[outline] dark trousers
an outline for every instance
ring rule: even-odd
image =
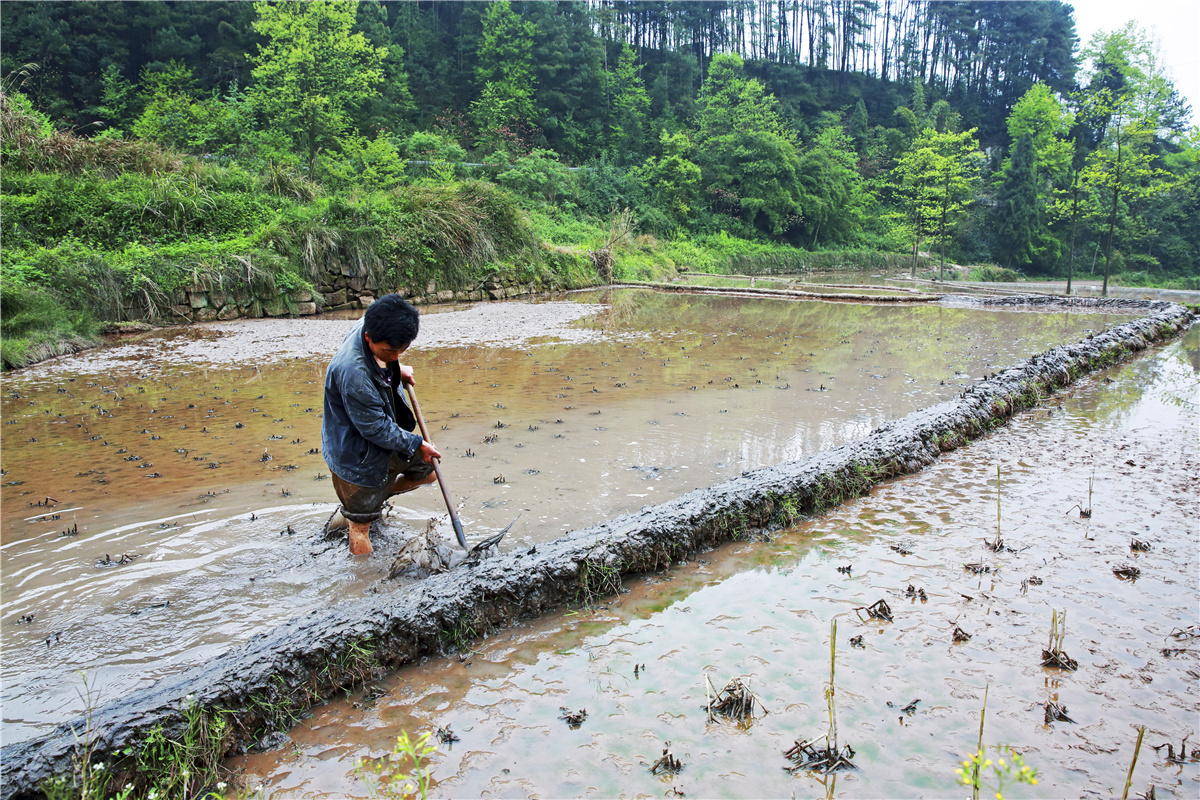
[[[332,476],[333,486],[341,502],[343,516],[351,522],[366,523],[380,518],[384,502],[393,494],[391,487],[399,476],[403,475],[406,479],[416,481],[426,478],[433,470],[433,465],[424,462],[419,450],[407,460],[394,453],[389,463],[387,483],[381,487],[363,487],[341,479],[336,474]]]

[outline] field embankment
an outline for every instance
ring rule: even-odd
[[[391,593],[370,596],[294,620],[216,658],[93,711],[87,719],[58,727],[51,734],[4,747],[5,773],[0,793],[4,798],[31,797],[46,778],[72,773],[82,741],[91,758],[107,760],[110,772],[148,787],[165,765],[157,762],[153,743],[174,742],[169,752],[185,752],[197,774],[218,764],[220,756],[252,745],[268,732],[293,724],[307,707],[365,679],[377,668],[393,668],[462,643],[464,633],[494,630],[565,604],[591,600],[612,592],[623,575],[657,570],[684,556],[730,540],[759,538],[862,493],[880,481],[920,470],[945,452],[983,435],[1092,370],[1107,366],[1187,328],[1196,317],[1176,304],[1109,300],[1098,302],[1148,314],[1076,343],[1038,354],[973,385],[957,397],[881,427],[864,439],[797,461],[778,464],[570,534],[559,539],[454,570]],[[1027,300],[1038,306],[1089,306],[1098,301],[1036,297]],[[963,297],[960,302],[1004,306],[1021,304],[1022,298],[976,301]]]

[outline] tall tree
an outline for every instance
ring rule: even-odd
[[[652,191],[657,201],[678,224],[684,224],[690,219],[698,197],[702,174],[700,167],[689,158],[692,144],[686,133],[669,134],[665,130],[660,133],[661,158],[649,157],[638,171],[642,180]]]
[[[284,132],[306,156],[310,176],[315,172],[318,153],[350,128],[351,113],[366,101],[377,95],[377,86],[383,78],[381,65],[387,53],[383,47],[372,47],[361,33],[353,33],[358,3],[341,0],[318,0],[274,3],[261,0],[253,5],[258,16],[252,26],[265,38],[252,58],[254,83],[252,99],[276,128]]]
[[[965,208],[978,173],[979,159],[974,129],[961,133],[938,133],[930,127],[920,133],[912,146],[900,159],[894,171],[893,188],[905,206],[913,237],[913,254],[912,271],[914,275],[921,241],[925,235],[936,230],[941,244],[941,261],[940,272],[944,278],[945,246],[957,220]]]
[[[998,253],[1004,260],[1005,266],[1011,268],[1014,262],[1022,265],[1030,263],[1034,257],[1034,236],[1039,223],[1036,161],[1032,136],[1028,131],[1021,134],[1004,171],[1004,180],[997,196],[995,233],[998,246]]]
[[[718,54],[712,61],[698,101],[697,152],[709,191],[725,199],[725,204],[735,209],[735,214],[760,231],[776,236],[783,235],[798,223],[800,216],[799,158],[794,137],[786,128],[779,116],[777,102],[760,81],[744,76],[742,57],[732,54]]]
[[[628,43],[623,43],[613,82],[613,96],[609,137],[609,144],[618,163],[636,163],[642,161],[646,153],[649,130],[649,115],[650,101],[641,76],[635,53]]]
[[[535,100],[535,73],[532,55],[535,27],[532,23],[524,20],[513,11],[508,0],[498,0],[488,6],[483,18],[483,33],[478,52],[476,76],[480,91],[478,99],[472,104],[471,112],[482,139],[500,147],[505,140],[500,130],[508,126],[515,126],[524,130],[535,126],[538,116]]]
[[[1123,212],[1123,205],[1135,200],[1149,197],[1168,188],[1170,176],[1165,170],[1154,167],[1147,146],[1152,138],[1152,132],[1146,129],[1135,115],[1136,110],[1127,94],[1124,98],[1112,100],[1109,130],[1104,145],[1091,153],[1081,176],[1081,182],[1094,198],[1093,217],[1106,220],[1107,236],[1102,294],[1107,295],[1118,216]]]
[[[810,146],[801,152],[798,179],[801,189],[800,204],[804,211],[801,225],[806,235],[804,246],[814,248],[831,245],[850,246],[855,244],[862,232],[866,213],[870,202],[861,177],[856,168],[856,159],[850,138],[835,124],[819,132]]]

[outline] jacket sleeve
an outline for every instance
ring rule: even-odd
[[[418,450],[424,440],[421,436],[402,429],[391,416],[382,398],[368,380],[354,376],[347,376],[342,391],[343,402],[349,419],[363,438],[384,449],[400,452],[409,457]]]

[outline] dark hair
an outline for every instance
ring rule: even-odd
[[[367,308],[363,318],[363,331],[373,342],[384,343],[397,348],[407,347],[417,336],[419,329],[419,317],[417,309],[398,294],[388,294],[378,299]]]

